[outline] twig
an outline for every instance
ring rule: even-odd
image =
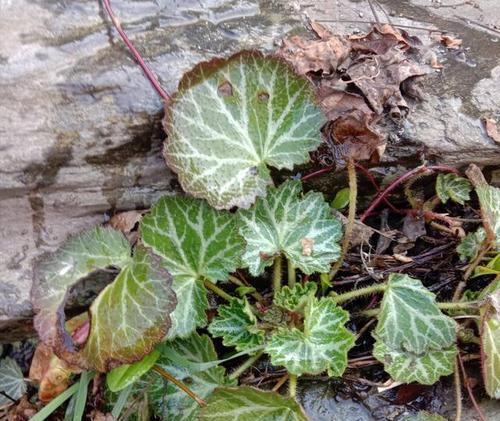
[[[349,186],[349,202],[348,217],[345,229],[342,245],[340,258],[335,263],[330,273],[330,279],[333,279],[343,263],[346,254],[349,248],[350,241],[353,230],[355,219],[357,195],[357,180],[353,157],[349,157],[347,163]]]
[[[279,390],[283,385],[289,378],[289,374],[287,373],[281,377],[272,389],[273,392],[278,392]]]
[[[307,174],[299,179],[301,179],[301,181],[305,181],[309,179],[313,178],[322,174],[325,173],[332,171],[334,168],[334,166],[328,166],[330,167],[326,167],[319,170],[314,171],[311,173]]]
[[[360,220],[362,223],[371,213],[383,200],[390,193],[394,190],[400,185],[407,180],[418,174],[425,172],[432,171],[440,171],[457,173],[456,169],[443,165],[437,166],[422,166],[415,168],[399,177],[395,180],[383,191],[377,196],[369,207],[365,211],[361,217]]]
[[[166,371],[158,365],[154,365],[153,370],[157,372],[161,376],[168,381],[174,384],[191,398],[196,401],[199,406],[205,406],[206,402],[195,394],[189,387],[182,382],[171,375]]]
[[[486,421],[486,418],[483,413],[475,398],[471,387],[468,378],[460,353],[458,353],[457,357],[464,380],[464,384],[467,390],[472,403],[480,419],[480,421]]]
[[[157,77],[155,75],[144,60],[139,52],[135,47],[126,34],[122,28],[120,22],[114,13],[112,9],[110,4],[110,0],[102,0],[104,7],[114,26],[120,35],[123,41],[134,57],[143,71],[145,75],[157,92],[164,100],[167,103],[171,101],[171,97],[163,88],[158,81]]]

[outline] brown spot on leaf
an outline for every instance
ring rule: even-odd
[[[305,237],[300,240],[300,241],[302,248],[302,255],[305,256],[311,256],[313,251],[314,240],[310,238]]]
[[[226,97],[233,96],[233,89],[232,84],[228,81],[223,81],[218,87],[218,95],[222,97]]]

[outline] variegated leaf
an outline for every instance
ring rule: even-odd
[[[226,59],[217,59],[197,65],[193,70],[185,74],[180,83],[178,92],[167,110],[165,125],[168,136],[164,152],[168,164],[177,174],[184,190],[198,197],[204,198],[215,208],[228,209],[234,206],[247,208],[254,202],[256,197],[265,195],[267,185],[271,183],[268,165],[280,169],[292,169],[294,165],[308,161],[310,152],[320,145],[320,129],[326,120],[315,102],[313,88],[306,79],[297,76],[287,64],[277,58],[267,57],[258,52],[243,52]]]
[[[385,371],[390,374],[392,380],[408,383],[415,382],[428,385],[434,384],[441,376],[453,373],[454,367],[454,361],[457,354],[457,350],[455,345],[446,348],[435,350],[429,350],[419,354],[399,348],[392,348],[382,341],[378,339],[374,345],[373,355],[378,360],[384,364]]]
[[[486,234],[485,230],[481,226],[477,231],[469,233],[463,238],[459,244],[456,249],[462,261],[474,259],[478,254],[483,243],[486,238]]]
[[[481,345],[482,369],[486,392],[491,398],[500,399],[500,291],[498,289],[489,295],[481,309],[482,318],[481,323]]]
[[[16,361],[11,358],[7,357],[0,361],[0,392],[4,392],[8,396],[14,400],[9,399],[4,395],[0,393],[0,408],[13,403],[24,395],[28,389],[22,372]]]
[[[206,324],[205,310],[208,304],[203,280],[214,282],[227,279],[228,275],[238,267],[243,248],[243,241],[237,232],[235,215],[223,211],[217,211],[209,206],[205,201],[187,197],[172,196],[161,198],[141,221],[140,230],[142,241],[164,260],[165,265],[174,278],[173,288],[178,297],[178,306],[172,315],[173,325],[168,337],[187,336],[198,327]]]
[[[291,289],[289,286],[285,286],[274,296],[273,300],[274,304],[287,310],[294,312],[303,310],[305,305],[311,296],[315,296],[317,289],[317,284],[313,282],[307,282],[303,285],[297,282]]]
[[[158,349],[161,354],[158,365],[177,379],[189,385],[189,388],[201,398],[206,399],[217,386],[234,386],[236,382],[226,378],[224,366],[217,366],[201,371],[192,370],[180,366],[169,359],[169,355],[173,351],[194,363],[208,363],[219,359],[209,335],[200,335],[195,332],[185,339],[179,338],[172,341],[167,341],[161,344]],[[197,421],[200,408],[198,404],[184,392],[171,383],[166,381],[155,373],[150,373],[144,380],[142,384],[147,392],[153,413],[161,420],[176,421]]]
[[[425,288],[419,280],[400,274],[391,274],[387,283],[387,287],[382,300],[375,335],[391,349],[401,349],[418,354],[424,353],[430,350],[437,350],[448,348],[454,344],[456,339],[455,330],[455,322],[449,317],[443,314],[438,307],[435,300],[435,295]]]
[[[331,215],[330,209],[320,193],[310,192],[301,197],[301,184],[297,181],[288,181],[276,188],[271,188],[266,198],[259,198],[254,206],[248,210],[242,210],[238,211],[241,221],[240,232],[246,243],[246,249],[242,258],[243,262],[254,276],[260,275],[266,267],[272,264],[274,256],[282,253],[298,268],[308,275],[314,272],[329,272],[330,264],[340,256],[340,249],[338,242],[342,235],[341,223]]]
[[[234,346],[238,351],[248,350],[260,345],[264,342],[264,331],[257,328],[257,319],[252,310],[246,298],[241,299],[234,299],[227,305],[222,305],[218,307],[218,314],[211,323],[208,329],[211,334],[216,337],[222,337],[224,345],[230,347]]]
[[[471,199],[469,194],[472,189],[470,182],[466,178],[460,177],[452,173],[446,174],[439,174],[436,181],[436,192],[442,203],[446,203],[450,198],[455,202],[463,205],[466,201]]]
[[[487,185],[476,187],[476,191],[480,202],[481,210],[483,217],[483,222],[493,234],[496,248],[500,250],[500,188]]]
[[[43,342],[52,347],[56,355],[70,363],[83,368],[101,371],[107,371],[123,363],[132,363],[140,359],[151,351],[155,344],[160,341],[167,332],[170,325],[170,314],[174,309],[176,302],[175,296],[170,286],[171,281],[169,273],[158,265],[157,260],[148,254],[144,249],[137,248],[132,258],[130,247],[123,235],[117,231],[97,227],[71,239],[49,260],[44,263],[34,283],[32,293],[33,305],[36,311],[35,326]],[[113,282],[104,288],[90,307],[90,333],[83,346],[77,347],[64,327],[64,304],[69,289],[81,279],[97,269],[103,269],[110,266],[119,266],[121,270]]]
[[[207,404],[200,412],[200,421],[207,421],[211,420],[218,421],[309,421],[299,404],[293,398],[286,398],[275,392],[261,390],[247,386],[233,388],[223,387],[217,389],[208,399]]]
[[[300,330],[294,327],[288,328],[278,328],[272,335],[265,349],[270,356],[272,364],[284,366],[291,374],[301,375],[305,373],[318,374],[326,370],[330,376],[341,376],[347,365],[347,353],[354,344],[354,335],[344,327],[349,317],[348,312],[337,306],[333,298],[317,298],[310,296],[304,312],[304,328]]]

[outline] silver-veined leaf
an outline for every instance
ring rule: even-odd
[[[306,79],[297,76],[289,66],[278,58],[267,57],[258,52],[242,52],[225,60],[217,59],[197,65],[193,70],[185,74],[180,83],[178,92],[166,112],[165,125],[168,136],[164,150],[167,163],[177,173],[183,189],[195,196],[206,199],[214,208],[228,209],[234,206],[247,208],[254,202],[256,197],[265,195],[267,185],[271,183],[268,165],[280,169],[292,169],[294,165],[308,161],[310,152],[317,148],[321,142],[319,130],[326,120],[319,107],[315,104],[313,88]]]
[[[289,286],[285,286],[274,296],[273,300],[274,304],[287,310],[294,312],[303,310],[304,306],[308,301],[310,297],[315,295],[317,290],[317,284],[313,282],[307,282],[303,285],[297,282],[291,289]]]
[[[180,338],[162,343],[158,348],[161,354],[158,365],[177,379],[187,384],[189,388],[201,398],[206,399],[217,386],[230,386],[235,385],[235,381],[227,379],[223,365],[197,371],[180,366],[168,358],[173,350],[176,354],[181,355],[193,363],[208,363],[212,361],[216,361],[218,357],[209,335],[200,335],[195,332],[186,338]],[[154,414],[162,420],[175,421],[197,421],[200,408],[198,404],[184,392],[171,383],[166,381],[156,373],[150,373],[144,380],[143,385],[147,391],[149,400]]]
[[[483,217],[483,222],[493,234],[496,248],[500,249],[500,188],[487,185],[481,186],[475,188],[480,202],[481,210]]]
[[[456,175],[452,173],[446,174],[439,174],[436,181],[436,192],[442,203],[446,203],[450,199],[455,202],[463,205],[465,201],[470,200],[470,192],[472,189],[470,182],[465,178]]]
[[[486,391],[491,398],[500,399],[500,290],[496,290],[492,294],[488,296],[481,310],[482,317],[481,322],[481,351],[483,377]]]
[[[187,336],[198,327],[207,324],[205,311],[208,305],[205,288],[202,283],[204,279],[214,282],[227,279],[228,275],[238,267],[243,248],[243,242],[236,228],[236,220],[234,215],[224,211],[217,211],[209,206],[205,201],[187,197],[172,196],[161,198],[141,221],[140,230],[142,241],[164,260],[165,265],[173,276],[173,288],[177,295],[179,304],[172,315],[173,325],[168,337]]]
[[[238,299],[234,298],[228,305],[222,305],[218,307],[218,313],[209,326],[208,330],[214,337],[222,337],[224,345],[230,347],[234,346],[238,351],[243,351],[251,349],[261,345],[264,341],[264,332],[257,327],[257,319],[252,310],[246,298]]]
[[[176,304],[175,295],[170,287],[171,281],[170,274],[158,264],[158,259],[151,255],[141,248],[137,248],[133,257],[128,243],[122,234],[117,231],[98,227],[70,239],[51,259],[44,262],[35,280],[32,291],[32,299],[36,314],[34,324],[43,342],[52,347],[56,355],[70,363],[83,368],[106,371],[124,363],[133,363],[148,354],[167,332],[170,325],[170,315]],[[90,306],[90,333],[83,346],[75,344],[64,326],[64,305],[68,290],[82,278],[96,270],[106,268],[111,266],[120,267],[120,271],[112,283],[105,287]]]
[[[251,209],[238,211],[241,221],[240,232],[246,243],[246,249],[242,258],[243,262],[254,276],[260,275],[266,267],[272,264],[274,256],[283,253],[294,265],[306,274],[310,274],[314,272],[328,272],[333,261],[337,260],[340,254],[340,249],[338,242],[342,235],[342,224],[331,215],[330,208],[323,198],[322,194],[315,192],[309,192],[302,197],[301,183],[297,181],[288,181],[276,188],[271,188],[265,198],[259,198]]]
[[[459,244],[456,249],[462,261],[474,259],[478,254],[486,238],[486,234],[485,229],[481,227],[474,232],[469,233],[463,238]]]
[[[16,361],[11,358],[7,357],[0,361],[0,391],[3,392],[11,398],[15,400],[19,399],[27,392],[27,388],[22,371]],[[14,403],[14,402],[0,393],[0,407]]]
[[[457,354],[457,350],[455,345],[443,349],[435,350],[429,350],[419,354],[399,348],[391,348],[381,340],[377,340],[374,345],[373,355],[378,360],[384,364],[385,371],[390,375],[393,380],[408,383],[415,382],[428,385],[434,384],[441,376],[453,373],[455,358]]]
[[[207,404],[200,412],[200,421],[207,421],[211,420],[218,421],[309,421],[299,404],[293,398],[286,398],[275,392],[261,390],[247,386],[233,388],[225,387],[216,389],[214,393],[208,398]]]
[[[272,335],[265,349],[270,356],[272,364],[284,366],[291,373],[296,375],[309,374],[318,374],[326,370],[330,376],[341,376],[347,365],[347,353],[354,344],[354,335],[344,326],[350,315],[344,310],[337,306],[333,298],[317,298],[310,296],[306,305],[304,313],[304,328],[300,330],[294,327],[278,328]]]
[[[375,335],[392,349],[402,349],[419,354],[425,352],[430,349],[437,350],[450,347],[456,341],[455,328],[455,323],[453,319],[443,314],[437,305],[434,294],[423,286],[420,280],[412,278],[407,275],[397,274],[390,274],[387,284],[387,288],[382,299]]]

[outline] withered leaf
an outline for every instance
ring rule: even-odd
[[[482,120],[484,121],[485,129],[487,134],[491,139],[497,143],[500,143],[500,133],[498,129],[496,121],[490,118],[486,118]]]
[[[391,49],[397,46],[403,50],[407,50],[416,43],[415,38],[410,37],[406,32],[397,30],[388,24],[385,24],[380,27],[376,26],[367,34],[363,35],[353,35],[348,38],[352,41],[352,49],[361,51],[370,52],[381,55],[386,53]]]

